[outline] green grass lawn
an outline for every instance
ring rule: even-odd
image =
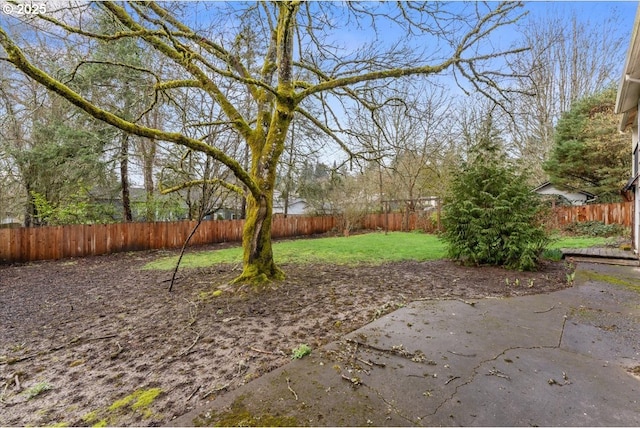
[[[280,241],[274,242],[273,248],[276,264],[287,264],[324,263],[329,264],[352,265],[363,263],[380,264],[387,262],[407,260],[424,261],[446,258],[446,244],[434,235],[406,232],[392,232],[387,234],[381,233],[372,233],[342,237]],[[184,268],[205,267],[221,263],[236,264],[242,262],[242,248],[236,247],[221,250],[186,253],[180,265]],[[550,249],[567,248],[580,248],[604,244],[605,238],[571,237],[558,239],[550,245]],[[146,264],[145,269],[169,270],[174,268],[178,257],[166,257]]]
[[[391,261],[410,260],[424,261],[444,258],[446,254],[446,245],[434,235],[419,233],[391,232],[386,235],[382,233],[371,233],[346,237],[339,237],[277,241],[273,245],[274,257],[277,264],[299,263],[320,263],[350,265],[365,263],[380,264]],[[242,259],[242,249],[239,247],[220,250],[191,253],[186,253],[182,261],[182,267],[205,267],[220,263],[240,263]],[[145,269],[174,269],[177,257],[170,257],[157,260],[146,265]]]
[[[607,242],[607,238],[600,237],[580,236],[570,237],[559,237],[555,238],[553,242],[549,246],[550,249],[571,248],[585,248],[595,246],[599,246],[603,245]]]

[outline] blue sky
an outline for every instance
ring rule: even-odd
[[[530,10],[532,14],[544,14],[553,8],[564,8],[568,10],[574,10],[584,17],[589,17],[594,18],[608,13],[615,9],[619,10],[623,18],[630,23],[633,22],[638,4],[638,1],[531,1],[526,3],[526,8]]]
[[[633,24],[638,6],[638,1],[533,1],[525,3],[525,8],[530,11],[531,17],[541,17],[553,12],[555,10],[568,12],[573,11],[584,21],[598,22],[602,21],[605,17],[615,16],[619,23],[619,30],[621,35],[626,35],[626,40],[630,40]]]

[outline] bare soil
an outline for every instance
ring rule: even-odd
[[[211,293],[239,274],[238,267],[222,265],[204,269],[182,270],[172,292],[167,292],[171,272],[141,270],[147,262],[176,252],[154,251],[0,267],[0,426],[49,425],[70,426],[103,425],[160,426],[217,396],[234,389],[290,361],[293,348],[304,343],[315,349],[409,302],[420,299],[475,299],[551,292],[567,286],[569,267],[563,262],[546,262],[538,272],[516,272],[493,267],[464,267],[448,261],[388,263],[379,266],[283,265],[287,279],[262,292],[227,287],[219,297]],[[220,245],[199,249],[209,250]]]

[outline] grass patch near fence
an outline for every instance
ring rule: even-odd
[[[277,264],[296,264],[319,263],[347,265],[354,265],[362,263],[377,264],[394,261],[411,260],[422,261],[440,259],[446,257],[446,244],[436,236],[422,233],[402,232],[391,232],[386,235],[382,233],[370,233],[345,237],[339,237],[277,241],[273,243],[274,258]],[[221,263],[233,264],[242,262],[242,249],[238,247],[219,250],[184,254],[181,266],[187,268],[205,267]],[[146,264],[145,269],[169,270],[174,268],[178,257],[167,257]]]
[[[345,237],[339,237],[277,241],[273,245],[275,261],[279,264],[308,264],[312,263],[348,265],[367,264],[380,264],[388,262],[408,260],[422,261],[442,259],[446,258],[447,245],[435,235],[413,232],[391,232],[387,234],[381,233],[370,233]],[[186,252],[180,267],[187,268],[198,268],[211,266],[217,264],[237,264],[242,262],[242,248],[238,247],[210,251]],[[571,248],[583,248],[606,244],[606,238],[588,237],[562,237],[554,240],[548,249]],[[165,257],[149,263],[143,268],[157,270],[170,270],[174,268],[178,257]]]
[[[572,248],[586,248],[596,246],[600,246],[605,245],[608,239],[603,237],[581,236],[569,236],[567,237],[555,237],[552,243],[548,247],[549,249]]]

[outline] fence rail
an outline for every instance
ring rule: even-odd
[[[0,263],[8,263],[90,256],[130,251],[180,248],[196,224],[193,220],[177,222],[131,223],[99,225],[76,225],[30,228],[0,229]],[[595,220],[631,226],[633,215],[633,203],[606,204],[556,208],[552,222],[558,226],[576,222]],[[271,234],[275,238],[303,236],[326,233],[335,229],[340,223],[336,217],[330,216],[313,217],[309,216],[274,217]],[[412,213],[368,214],[362,221],[362,228],[372,230],[405,231],[419,229],[431,233],[437,228],[430,218]],[[190,246],[226,242],[241,242],[244,220],[224,220],[220,221],[203,221],[190,242]]]

